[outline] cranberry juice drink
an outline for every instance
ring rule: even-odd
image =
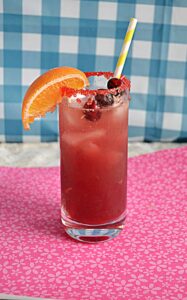
[[[104,89],[102,85],[106,86],[107,79],[113,75],[110,73],[88,73],[89,78],[94,80],[94,89],[89,88],[78,92],[71,89],[66,88],[66,96],[60,105],[59,112],[60,139],[61,159],[61,201],[62,223],[64,224],[66,232],[74,238],[82,241],[93,242],[105,240],[117,236],[123,227],[126,214],[127,170],[128,117],[129,92],[130,83],[124,76],[119,87],[111,89]]]

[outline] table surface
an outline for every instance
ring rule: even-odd
[[[59,143],[25,143],[21,144],[13,143],[0,143],[0,166],[5,166],[28,167],[41,167],[54,166],[58,166],[60,161],[59,156]],[[133,157],[139,155],[147,153],[151,153],[160,150],[172,148],[177,148],[186,145],[185,143],[153,143],[131,142],[128,146],[129,157]]]
[[[58,167],[42,168],[0,168],[0,200],[1,206],[0,239],[0,293],[66,300],[100,299],[105,300],[127,299],[134,300],[166,300],[187,299],[186,270],[187,272],[185,245],[187,220],[186,215],[186,174],[187,146],[176,149],[171,149],[129,159],[128,194],[128,208],[129,212],[125,229],[117,238],[107,242],[94,245],[79,243],[67,237],[62,228],[60,221],[60,184]]]

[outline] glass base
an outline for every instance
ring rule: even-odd
[[[97,226],[96,225],[92,225],[82,224],[75,222],[62,218],[62,223],[67,234],[74,239],[75,239],[82,242],[90,243],[94,243],[103,242],[112,239],[116,237],[120,234],[123,229],[125,225],[125,222],[126,216],[122,218],[117,220],[116,221],[109,224],[105,224]]]
[[[65,228],[66,233],[73,238],[79,241],[89,243],[103,242],[111,239],[117,236],[118,236],[122,229],[79,229]]]

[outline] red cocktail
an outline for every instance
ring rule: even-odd
[[[68,234],[77,239],[84,241],[94,242],[111,238],[117,235],[122,230],[126,214],[127,169],[128,118],[128,112],[130,81],[122,76],[120,86],[110,89],[106,89],[106,85],[109,78],[112,77],[112,73],[86,73],[90,81],[93,81],[89,89],[76,91],[69,88],[63,88],[63,94],[66,94],[59,108],[60,143],[61,151],[61,203],[62,221]]]

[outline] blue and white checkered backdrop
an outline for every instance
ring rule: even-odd
[[[136,17],[139,21],[123,73],[132,80],[132,100],[130,104],[129,135],[131,140],[147,141],[164,140],[184,140],[187,136],[187,84],[185,80],[187,76],[186,58],[187,28],[187,0],[116,0],[111,1],[83,0],[0,0],[0,141],[10,142],[53,141],[58,140],[58,129],[57,112],[48,114],[47,118],[33,123],[29,132],[23,130],[21,119],[21,103],[25,92],[30,83],[40,74],[53,67],[66,65],[79,68],[84,71],[114,70],[130,17]]]

